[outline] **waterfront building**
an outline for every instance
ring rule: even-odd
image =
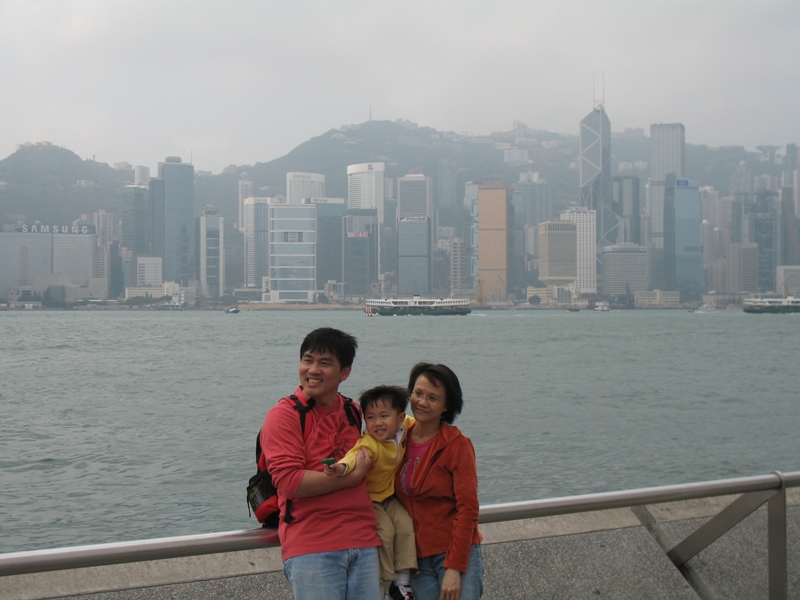
[[[780,190],[780,211],[781,231],[782,245],[781,243],[782,254],[779,264],[784,265],[800,265],[800,231],[798,228],[798,221],[795,210],[794,190],[789,187],[785,187]]]
[[[468,258],[464,241],[462,237],[452,237],[450,247],[450,279],[451,295],[455,296],[462,295],[471,291],[471,287],[468,266]]]
[[[506,301],[508,297],[508,285],[511,207],[506,186],[497,184],[479,185],[477,202],[478,250],[478,276],[484,299],[491,301]]]
[[[432,179],[422,174],[411,174],[397,178],[397,271],[398,293],[402,295],[414,294],[425,295],[432,293],[432,273],[434,238],[435,234],[432,186]]]
[[[186,287],[194,277],[195,272],[194,263],[195,236],[194,193],[194,169],[191,164],[183,163],[180,157],[166,157],[165,162],[159,163],[159,178],[163,183],[164,195],[163,199],[164,269],[165,280],[177,282]],[[156,214],[156,220],[161,215]]]
[[[665,263],[665,219],[670,217],[665,216],[664,198],[666,175],[673,172],[677,178],[685,177],[685,127],[679,123],[670,124],[652,124],[650,128],[650,178],[648,182],[646,215],[647,225],[647,244],[650,250],[651,266],[650,270],[651,282],[654,288],[663,289],[667,286],[667,267]]]
[[[270,284],[269,301],[273,303],[315,303],[318,292],[316,273],[317,231],[316,206],[311,204],[290,205],[286,204],[270,204],[268,208],[269,213],[270,267]]]
[[[326,179],[324,175],[315,173],[293,172],[286,173],[286,196],[288,204],[300,204],[304,198],[326,198]]]
[[[778,292],[785,296],[789,296],[800,297],[800,266],[794,266],[784,265],[777,267],[776,276],[776,284]]]
[[[11,299],[29,297],[34,293],[44,295],[50,285],[64,289],[58,293],[61,299],[70,302],[85,298],[108,299],[108,278],[94,277],[96,258],[98,249],[93,225],[77,222],[71,225],[31,224],[18,224],[2,228],[0,234],[0,297]]]
[[[727,256],[726,287],[728,292],[733,294],[746,293],[756,293],[759,289],[759,281],[758,272],[759,268],[758,255],[758,245],[754,243],[732,243],[728,245]]]
[[[665,176],[664,195],[664,270],[666,289],[679,291],[686,300],[700,300],[704,287],[704,275],[702,237],[702,226],[699,190],[697,183],[691,180],[677,176],[673,173],[669,173]]]
[[[329,282],[342,283],[343,279],[343,220],[347,211],[345,198],[314,198],[302,199],[302,204],[310,204],[316,207],[316,268],[317,290],[322,291]]]
[[[136,287],[146,287],[161,286],[163,283],[163,259],[160,257],[136,257]]]
[[[397,228],[398,251],[397,290],[399,295],[428,295],[432,293],[432,224],[431,219],[423,215],[417,216],[403,216],[398,219]]]
[[[346,298],[365,298],[372,294],[374,285],[378,282],[377,248],[378,240],[378,231],[377,210],[350,210],[343,220],[343,230],[344,234],[343,245],[343,293]]]
[[[204,298],[219,298],[224,295],[225,275],[224,218],[217,213],[213,206],[207,205],[201,215],[197,220],[197,252],[196,263],[198,267],[199,295]]]
[[[600,248],[623,241],[623,221],[613,210],[612,204],[611,155],[611,129],[610,122],[601,103],[596,103],[594,109],[580,122],[580,181],[581,205],[596,212],[596,240],[597,246],[595,250],[596,260],[599,260]]]
[[[562,211],[559,218],[563,221],[568,221],[576,223],[576,272],[575,291],[580,294],[595,294],[597,290],[597,270],[596,211],[581,207]]]
[[[647,248],[636,244],[625,243],[616,245],[604,247],[601,258],[603,267],[602,294],[610,296],[620,296],[624,294],[647,291],[649,286],[649,259],[647,255]]]
[[[762,190],[746,197],[743,207],[744,212],[742,220],[743,232],[743,239],[748,242],[758,244],[758,291],[764,293],[776,291],[776,269],[779,264],[782,255],[780,209],[780,201],[778,192],[767,190]]]
[[[677,308],[680,304],[680,293],[676,291],[665,291],[658,289],[655,290],[638,292],[634,294],[636,308],[637,307],[641,308],[646,307]]]
[[[577,276],[577,223],[573,221],[552,220],[539,224],[539,280],[549,287],[559,287],[574,286]]]
[[[263,289],[263,278],[269,278],[269,216],[268,209],[271,199],[267,197],[249,197],[244,200],[244,219],[242,224],[244,233],[244,287],[249,288],[256,288]]]

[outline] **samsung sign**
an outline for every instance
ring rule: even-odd
[[[68,234],[94,234],[94,226],[86,224],[72,225],[48,224],[34,223],[36,224],[25,224],[17,226],[5,227],[3,229],[4,231],[24,233]]]

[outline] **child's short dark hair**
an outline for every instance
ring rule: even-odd
[[[356,338],[342,331],[332,328],[319,328],[309,333],[302,342],[300,350],[300,358],[302,359],[306,352],[316,352],[329,353],[336,357],[340,364],[341,368],[351,367],[356,354],[357,344]]]
[[[400,413],[405,412],[408,402],[408,392],[401,386],[379,385],[362,392],[359,398],[359,403],[364,414],[367,408],[375,405],[380,402],[385,401],[389,403],[393,409]]]

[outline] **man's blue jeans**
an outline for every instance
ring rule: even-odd
[[[442,579],[446,571],[444,564],[446,555],[442,554],[418,559],[419,571],[411,575],[411,586],[417,600],[438,600],[440,593]],[[461,581],[460,600],[477,600],[482,597],[484,569],[480,544],[471,547],[467,572],[461,575]]]
[[[376,547],[363,548],[301,555],[287,559],[284,563],[283,571],[292,588],[295,600],[380,600],[378,553]]]

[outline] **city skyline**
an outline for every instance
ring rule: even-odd
[[[800,47],[795,31],[800,20],[800,5],[779,0],[762,3],[723,2],[650,5],[622,2],[616,8],[583,1],[535,5],[516,1],[386,5],[354,1],[347,11],[334,4],[315,2],[301,6],[286,2],[217,4],[208,2],[159,4],[146,0],[135,5],[95,2],[3,3],[0,7],[0,46],[3,50],[0,71],[9,93],[0,102],[5,119],[0,156],[12,155],[17,144],[46,140],[107,164],[123,162],[152,166],[165,154],[178,155],[201,171],[220,172],[226,165],[265,162],[286,154],[301,141],[348,123],[405,119],[440,130],[476,135],[508,130],[514,119],[553,133],[577,135],[577,123],[594,101],[602,101],[617,131],[663,122],[681,122],[692,133],[687,143],[726,146],[784,145],[800,136],[792,116],[800,66],[789,59]],[[488,96],[475,93],[477,87],[514,88],[514,94]],[[242,41],[249,39],[270,39],[270,51]],[[351,27],[353,13],[370,27]],[[144,30],[149,44],[139,43]]]

